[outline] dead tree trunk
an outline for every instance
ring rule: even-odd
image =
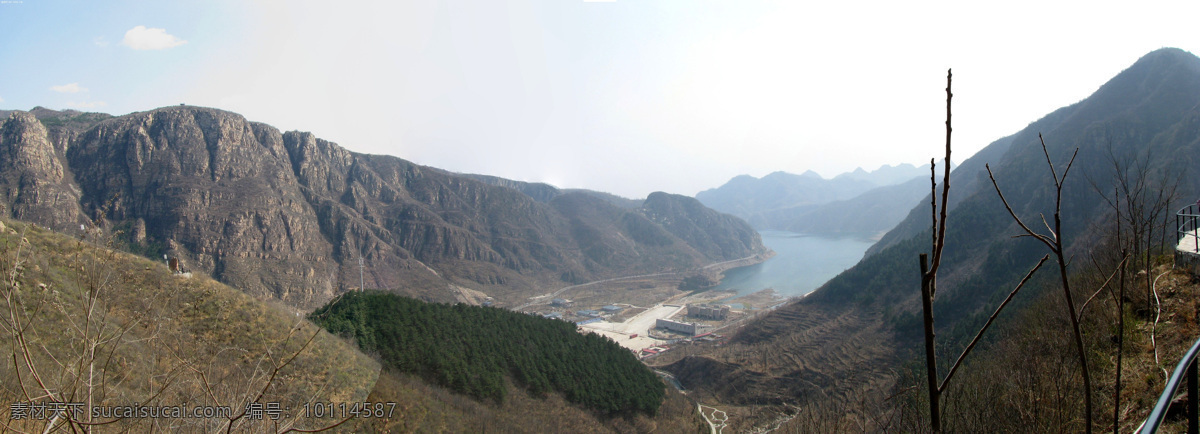
[[[948,69],[946,93],[947,97],[945,162],[941,206],[939,210],[937,200],[935,161],[931,161],[931,196],[933,241],[931,266],[927,254],[919,254],[920,269],[922,278],[921,290],[923,314],[930,422],[931,430],[936,433],[942,433],[941,408],[941,395],[946,389],[950,380],[993,322],[1029,279],[1048,259],[1048,255],[1043,257],[1028,273],[997,308],[952,365],[945,378],[939,381],[936,359],[936,345],[933,312],[933,302],[936,292],[936,278],[944,250],[948,211],[948,197],[950,176],[951,136],[951,100],[953,95],[951,91],[952,75]]]
[[[1055,210],[1053,215],[1054,227],[1050,228],[1042,215],[1042,221],[1050,231],[1049,234],[1040,234],[1031,230],[1015,213],[1000,190],[989,165],[985,165],[995,189],[1010,215],[1026,233],[1020,236],[1030,236],[1042,242],[1055,256],[1058,264],[1062,286],[1082,373],[1085,392],[1084,396],[1086,432],[1090,434],[1092,430],[1092,395],[1091,378],[1088,366],[1079,323],[1079,313],[1076,309],[1068,278],[1065,255],[1062,242],[1061,203],[1063,184],[1078,153],[1078,147],[1074,152],[1061,178],[1058,176],[1043,139],[1039,134],[1044,155],[1051,172],[1056,191]]]

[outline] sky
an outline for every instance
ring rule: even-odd
[[[225,109],[284,130],[309,131],[355,152],[387,154],[447,170],[606,191],[637,199],[657,190],[688,195],[719,186],[736,175],[814,171],[827,178],[861,167],[871,170],[885,164],[925,164],[944,147],[946,69],[954,71],[954,161],[960,161],[1056,109],[1080,101],[1146,53],[1165,46],[1200,53],[1199,2],[1014,1],[1004,2],[842,2],[733,0],[331,1],[104,1],[0,0],[0,109],[28,110],[36,106],[124,114],[183,103]]]

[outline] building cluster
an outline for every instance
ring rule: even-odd
[[[638,353],[639,358],[643,359],[656,356],[660,354],[664,353],[670,350],[670,347],[666,345],[661,345],[657,346],[654,346],[642,349]]]
[[[571,299],[556,298],[551,301],[551,306],[558,308],[551,312],[539,313],[535,313],[546,318],[572,321],[579,325],[598,321],[607,318],[624,310],[624,308],[616,305],[607,305],[595,310],[587,309],[575,311],[567,310],[562,308],[570,308],[574,303]]]
[[[713,320],[725,320],[728,316],[730,310],[730,306],[726,305],[702,304],[697,305],[688,305],[688,316]]]
[[[661,318],[656,320],[656,328],[658,328],[684,334],[690,336],[697,334],[698,326],[693,323],[680,322]]]

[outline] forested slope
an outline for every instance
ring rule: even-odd
[[[369,291],[348,293],[312,313],[310,318],[331,332],[353,338],[364,351],[379,354],[385,365],[399,372],[416,374],[432,382],[476,398],[503,402],[508,394],[505,378],[510,378],[536,396],[559,392],[569,401],[586,406],[602,414],[639,413],[654,415],[663,401],[665,384],[628,351],[604,336],[578,333],[574,324],[490,307],[428,303],[387,293]]]

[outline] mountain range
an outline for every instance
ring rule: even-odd
[[[732,214],[747,220],[755,228],[818,234],[842,234],[875,235],[888,230],[907,215],[907,211],[928,188],[914,179],[929,175],[929,165],[917,167],[907,163],[895,166],[885,165],[869,173],[861,168],[826,179],[810,170],[798,175],[777,171],[760,178],[744,175],[737,176],[721,186],[698,193],[695,198],[713,209]]]
[[[122,116],[43,109],[5,112],[0,135],[0,215],[30,221],[68,234],[93,221],[120,232],[129,248],[152,258],[177,257],[185,269],[203,272],[255,296],[277,299],[297,308],[310,309],[351,288],[362,286],[389,290],[427,300],[480,302],[490,296],[499,304],[514,303],[553,288],[615,276],[684,270],[714,262],[742,258],[766,252],[756,232],[744,221],[714,211],[685,196],[654,192],[641,202],[590,191],[560,190],[551,186],[452,173],[389,156],[359,154],[305,132],[284,132],[224,110],[176,105]]]
[[[509,306],[561,286],[622,275],[680,270],[769,252],[745,217],[760,227],[817,232],[842,232],[897,218],[864,259],[808,296],[747,322],[724,345],[671,352],[657,360],[694,396],[728,405],[793,407],[892,396],[920,344],[918,256],[930,246],[928,168],[910,167],[915,176],[902,181],[909,168],[852,172],[827,181],[815,173],[742,176],[693,198],[656,192],[641,200],[480,175],[453,173],[388,156],[358,154],[304,132],[287,132],[217,109],[178,106],[120,116],[44,109],[0,113],[0,217],[30,221],[0,228],[7,251],[20,255],[27,244],[35,252],[27,272],[12,263],[14,277],[26,272],[33,295],[53,300],[62,291],[87,288],[86,278],[112,272],[121,285],[104,296],[118,298],[134,334],[174,352],[199,348],[215,373],[228,342],[243,344],[268,322],[276,339],[287,341],[290,312],[259,313],[264,304],[208,280],[168,277],[161,266],[92,247],[93,223],[110,230],[124,247],[156,261],[167,256],[254,296],[307,310],[357,287],[379,288],[431,301],[478,302],[487,296]],[[1200,58],[1179,49],[1163,49],[1147,54],[1082,101],[1055,111],[962,162],[951,176],[949,231],[934,308],[942,346],[956,350],[1046,249],[1031,239],[1012,239],[1021,232],[993,190],[984,165],[989,165],[1017,215],[1031,221],[1054,212],[1055,194],[1046,157],[1062,168],[1074,158],[1061,200],[1066,252],[1076,267],[1098,249],[1112,216],[1102,195],[1115,187],[1113,163],[1143,167],[1154,185],[1178,182],[1176,208],[1200,195],[1196,167],[1200,153]],[[318,333],[321,352],[345,355],[339,362],[360,372],[337,393],[361,398],[372,381],[371,397],[420,396],[427,386],[377,371],[365,355],[345,349],[345,344]],[[694,427],[693,405],[676,396],[683,427]],[[161,332],[138,315],[177,323],[178,331]],[[1007,318],[1035,311],[1024,292]],[[261,360],[243,357],[237,366],[254,379]],[[76,263],[91,257],[109,257],[110,270]],[[151,362],[134,348],[116,363]],[[481,406],[460,404],[452,414],[469,414]],[[446,407],[449,398],[436,397],[421,405]],[[519,397],[522,406],[544,408],[535,398]],[[320,364],[310,376],[338,371]],[[402,391],[377,394],[394,381]],[[1033,284],[1045,288],[1045,270]],[[77,238],[48,233],[37,224]]]
[[[959,348],[1046,249],[1030,238],[1012,239],[1022,232],[1001,203],[983,166],[988,163],[1015,213],[1040,229],[1039,214],[1051,219],[1055,204],[1054,186],[1039,135],[1060,176],[1074,153],[1079,150],[1063,188],[1062,211],[1064,244],[1074,267],[1084,267],[1091,249],[1101,241],[1113,215],[1100,193],[1114,191],[1114,162],[1144,167],[1154,187],[1178,182],[1177,201],[1165,207],[1170,213],[1200,196],[1200,185],[1195,182],[1200,151],[1200,58],[1179,49],[1162,49],[1149,53],[1081,101],[1048,114],[1017,133],[997,140],[955,168],[951,181],[947,242],[933,310],[939,330],[949,330],[939,337],[939,345]],[[929,184],[924,179],[925,197],[869,251],[867,257],[805,298],[746,325],[728,345],[702,356],[687,357],[668,367],[685,385],[727,402],[810,403],[833,399],[845,402],[876,394],[887,395],[921,344],[918,255],[930,250]]]

